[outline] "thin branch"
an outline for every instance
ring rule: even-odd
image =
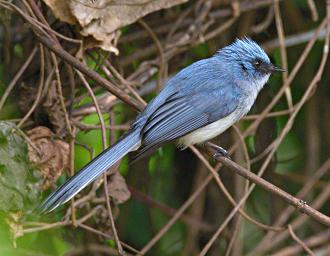
[[[161,90],[162,82],[164,74],[165,60],[164,55],[164,51],[162,46],[159,40],[156,35],[146,22],[143,21],[143,19],[139,19],[138,22],[147,32],[150,36],[154,42],[158,50],[159,54],[159,60],[160,58],[159,65],[159,73],[157,83],[157,91],[159,92]]]
[[[309,247],[313,247],[322,245],[330,242],[330,229],[326,229],[328,230],[323,231],[304,240],[305,245]],[[298,255],[299,252],[303,250],[303,247],[299,244],[294,244],[296,245],[291,245],[283,248],[272,254],[272,256],[287,256]]]
[[[308,255],[312,256],[316,256],[315,255],[311,249],[295,234],[291,226],[292,225],[288,225],[288,229],[290,234],[295,241],[302,246],[302,247],[308,254]]]
[[[161,238],[171,227],[180,217],[183,213],[194,201],[205,188],[213,178],[211,174],[210,173],[200,185],[198,189],[189,197],[176,213],[158,233],[141,249],[140,254],[144,255],[145,254],[158,242]]]
[[[307,0],[308,5],[312,15],[312,19],[314,22],[318,20],[319,16],[318,13],[314,0]]]
[[[286,72],[282,72],[282,77],[284,85],[285,84],[288,78],[288,71],[287,54],[284,41],[285,41],[285,38],[283,24],[281,16],[280,6],[279,4],[279,0],[274,0],[274,9],[276,25],[280,46],[281,60],[281,65],[284,70],[286,70]],[[290,87],[287,87],[285,91],[286,96],[289,109],[292,109],[293,104],[292,101],[292,97]]]
[[[315,220],[325,225],[330,227],[330,217],[325,215],[311,207],[307,205],[304,201],[293,196],[286,192],[269,182],[260,177],[252,172],[250,172],[241,166],[232,161],[227,158],[219,157],[215,156],[216,151],[214,151],[213,147],[207,147],[208,150],[213,157],[214,158],[225,166],[234,171],[241,176],[262,187],[266,190],[280,197],[293,206],[301,212],[306,214]]]
[[[24,72],[30,64],[32,61],[38,49],[37,45],[36,47],[34,47],[30,54],[23,65],[21,67],[16,74],[6,89],[6,90],[1,98],[0,103],[0,111],[4,105],[6,100],[17,82],[21,77]]]
[[[99,84],[124,102],[131,107],[136,110],[142,110],[143,108],[140,103],[133,99],[128,95],[124,93],[99,74],[93,70],[88,68],[86,65],[79,61],[74,57],[64,50],[60,48],[53,42],[48,38],[46,36],[35,33],[38,40],[62,59],[87,76]]]
[[[176,214],[176,209],[170,207],[166,205],[155,200],[149,196],[134,188],[130,186],[129,189],[132,194],[132,197],[137,200],[148,205],[148,206],[153,208],[158,209],[165,214],[169,216],[174,216],[175,212]],[[206,232],[214,231],[214,227],[210,224],[201,221],[191,216],[186,214],[182,214],[182,216],[180,216],[180,220],[182,220],[188,226],[196,228]]]
[[[211,167],[206,158],[205,159],[195,146],[191,146],[190,148],[195,154],[202,162],[211,173],[217,184],[228,200],[234,207],[237,206],[237,202],[235,200],[231,195],[219,177],[219,176],[215,169]],[[263,229],[275,231],[276,232],[281,231],[285,228],[281,227],[277,227],[269,226],[259,222],[248,215],[243,209],[239,208],[238,207],[238,211],[244,218],[252,223],[257,226]]]
[[[21,127],[30,116],[36,108],[40,102],[41,97],[44,86],[45,74],[45,62],[44,49],[42,45],[41,44],[39,45],[40,51],[40,80],[38,89],[36,97],[33,104],[26,114],[25,115],[20,121],[17,125],[18,128],[22,128]]]
[[[202,256],[206,255],[210,248],[229,222],[235,215],[236,213],[249,196],[253,190],[256,184],[261,186],[274,194],[278,195],[292,205],[299,209],[300,211],[305,213],[310,216],[317,221],[326,225],[330,227],[330,217],[327,216],[319,212],[313,208],[307,205],[306,202],[296,198],[277,187],[271,183],[263,179],[259,176],[245,169],[239,165],[232,161],[227,158],[221,157],[216,155],[214,148],[211,143],[208,143],[208,147],[206,144],[206,148],[210,154],[220,163],[234,171],[238,174],[249,180],[254,183],[236,206],[230,213],[217,230],[208,242],[204,247],[199,255]],[[261,170],[259,174],[263,171]]]
[[[77,70],[77,73],[80,78],[87,89],[92,99],[96,109],[101,125],[102,136],[102,140],[103,150],[105,150],[107,146],[106,137],[105,123],[99,106],[96,98],[93,91],[85,78],[82,74],[82,73]],[[111,207],[109,199],[110,198],[108,192],[107,180],[107,176],[106,171],[103,175],[104,190],[105,192],[106,202],[108,213],[110,219],[111,225],[116,243],[118,249],[118,253],[123,256],[124,252],[124,251],[121,245],[115,225]]]

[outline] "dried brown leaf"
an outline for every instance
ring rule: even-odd
[[[108,211],[105,205],[102,206],[97,212],[95,216],[94,216],[97,228],[99,228],[97,229],[103,233],[104,233],[113,238],[113,233],[111,224],[111,220],[110,220]],[[116,219],[119,215],[119,211],[117,207],[113,206],[112,207],[112,211],[114,219]]]
[[[69,1],[67,0],[43,0],[47,6],[51,9],[55,17],[61,20],[70,24],[76,24],[77,22],[74,16],[73,16],[69,7]]]
[[[50,121],[53,127],[52,127],[57,134],[62,133],[65,131],[65,124],[64,119],[65,121],[65,115],[62,109],[57,91],[56,81],[52,81],[49,86],[46,97],[46,99],[43,104],[44,110],[45,110]]]
[[[123,203],[129,199],[131,194],[124,179],[116,170],[110,177],[108,181],[108,192],[111,199],[111,205],[113,217],[115,220],[119,215],[119,209],[117,205]],[[104,204],[103,207],[96,213],[95,220],[99,230],[109,235],[109,236],[113,236],[111,222],[108,211]],[[113,166],[113,170],[117,169],[118,166]]]
[[[99,47],[106,51],[112,52],[118,54],[119,52],[116,46],[120,33],[119,28],[133,23],[142,17],[148,14],[159,10],[168,8],[185,2],[188,0],[99,0],[95,1],[87,0],[43,0],[50,8],[53,12],[55,16],[61,20],[72,24],[79,23],[81,27],[81,34],[89,39],[84,42],[85,48],[90,47]]]
[[[117,29],[130,24],[149,13],[168,8],[185,2],[188,0],[125,0],[127,1],[119,0],[100,0],[91,2],[90,0],[82,0],[80,1],[71,1],[70,4],[73,15],[76,17],[83,29],[83,33],[87,35],[93,35],[97,40],[102,40],[103,36],[113,32]]]
[[[111,175],[110,179],[108,182],[108,189],[109,195],[117,204],[121,204],[125,202],[130,198],[131,194],[127,186],[125,179],[117,172],[116,172],[112,175]]]
[[[43,189],[45,189],[49,187],[54,184],[54,183],[64,170],[69,168],[69,144],[63,141],[58,139],[54,139],[54,134],[46,127],[39,126],[27,132],[28,135],[33,144],[38,150],[38,152],[30,145],[28,145],[28,151],[30,160],[39,170],[44,179]]]
[[[89,49],[97,47],[100,48],[105,51],[112,52],[117,55],[120,53],[116,47],[120,35],[120,31],[115,31],[117,32],[114,32],[104,36],[102,39],[103,40],[98,40],[91,36],[88,36],[84,38],[83,43],[83,50]]]

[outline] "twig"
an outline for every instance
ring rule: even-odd
[[[70,136],[72,137],[72,131],[71,122],[70,122],[68,113],[66,107],[63,93],[62,89],[62,85],[60,73],[57,59],[55,55],[56,54],[51,53],[51,56],[53,64],[55,69],[56,81],[57,95],[59,99],[60,103],[60,105],[64,114],[64,118],[67,130]]]
[[[38,49],[38,47],[34,47],[32,51],[28,57],[25,62],[18,71],[6,89],[1,98],[0,103],[0,110],[1,110],[6,100],[14,87],[28,66],[29,66],[33,59]]]
[[[273,2],[273,0],[261,0],[252,2],[248,0],[247,1],[241,2],[240,3],[240,12],[242,13],[258,9],[266,7],[272,4]],[[210,16],[214,18],[221,18],[231,16],[233,13],[233,9],[231,8],[226,8],[218,10],[217,10],[211,13]],[[283,0],[279,0],[281,1]]]
[[[69,167],[71,176],[74,176],[74,166],[75,146],[76,130],[75,126],[72,126],[72,133],[70,137],[70,141],[69,145],[70,151],[70,165]],[[76,214],[76,209],[74,204],[75,200],[73,197],[70,201],[71,211],[71,215],[72,223],[74,227],[77,227]]]
[[[196,255],[198,248],[198,243],[195,242],[199,240],[199,236],[202,230],[198,226],[194,225],[190,225],[186,227],[186,237],[184,246],[181,251],[181,255],[184,256]],[[203,191],[203,192],[195,201],[188,210],[187,214],[194,217],[198,222],[203,222],[203,218],[206,207],[207,191]],[[203,181],[207,174],[205,170],[206,168],[202,162],[199,162],[196,167],[196,170],[192,182],[191,191],[195,191],[199,186],[199,184]],[[212,227],[212,232],[215,229]]]
[[[301,44],[305,43],[312,39],[314,36],[316,29],[309,31],[295,34],[288,36],[286,36],[284,43],[284,44],[286,48],[295,46]],[[263,49],[267,52],[272,52],[272,51],[280,46],[279,39],[274,39],[266,42],[262,44]],[[319,40],[324,39],[326,34],[326,29],[322,29],[318,35],[317,38]]]
[[[76,121],[72,122],[81,130],[87,131],[92,130],[101,129],[101,126],[99,125],[95,125],[87,124]],[[124,131],[129,129],[131,127],[127,124],[123,124],[121,125],[107,125],[106,128],[112,130],[124,130]]]
[[[159,74],[157,82],[157,91],[159,92],[161,90],[162,82],[164,74],[165,60],[164,55],[164,51],[162,46],[159,40],[156,35],[146,22],[143,21],[143,19],[139,19],[138,22],[147,32],[150,36],[154,42],[158,50],[159,54],[159,60],[160,58],[159,65]]]
[[[96,72],[94,70],[90,69],[84,64],[80,62],[74,57],[67,52],[60,48],[53,42],[48,38],[35,32],[35,34],[38,40],[62,59],[87,76],[98,83],[131,107],[136,110],[142,110],[143,108],[140,103],[131,98],[130,96],[124,93],[119,89],[113,85],[107,80],[105,79]]]
[[[237,204],[220,226],[207,243],[202,250],[199,255],[201,256],[205,256],[215,241],[224,229],[232,219],[240,208],[245,202],[251,193],[255,185],[256,184],[252,184],[249,190]]]
[[[230,255],[236,240],[237,239],[238,239],[239,232],[240,230],[241,220],[240,216],[237,216],[237,218],[233,226],[234,226],[231,239],[230,240],[226,250],[225,256],[229,256]]]
[[[83,244],[82,246],[74,247],[69,251],[64,254],[67,256],[86,255],[90,254],[93,255],[99,255],[97,254],[106,255],[119,255],[117,251],[113,248],[112,248],[107,245],[98,244],[94,243],[96,244]],[[126,255],[130,255],[132,254],[128,254]]]
[[[103,150],[105,150],[107,146],[106,137],[105,123],[99,106],[96,98],[93,91],[89,85],[87,81],[82,74],[82,73],[77,70],[76,71],[77,73],[80,78],[87,89],[92,99],[96,109],[101,124],[102,138]],[[107,182],[107,174],[105,173],[103,174],[104,192],[105,190],[106,203],[109,216],[111,223],[111,225],[116,243],[117,244],[118,252],[120,255],[124,255],[124,252],[119,239],[117,231],[115,225],[112,212],[110,203],[109,198]]]
[[[313,21],[317,21],[319,17],[315,3],[313,0],[307,0],[308,5],[312,15],[312,19]]]
[[[266,17],[263,21],[258,24],[254,25],[251,29],[252,32],[256,34],[257,34],[263,31],[269,27],[273,20],[274,16],[274,9],[271,5],[271,7],[269,7]]]
[[[143,247],[139,254],[143,255],[151,249],[159,240],[170,228],[180,217],[183,213],[194,201],[197,197],[205,188],[209,183],[212,179],[212,175],[208,175],[197,190],[189,197],[176,213],[167,223],[148,243],[148,244]]]
[[[105,233],[95,229],[86,225],[81,223],[80,226],[85,229],[96,234],[100,235],[104,237],[112,239],[110,238],[113,238],[109,235]],[[121,242],[122,245],[128,249],[136,253],[138,253],[138,251],[134,248],[132,246],[128,245],[125,243]]]
[[[38,89],[36,97],[34,103],[25,115],[20,121],[17,125],[18,128],[22,128],[21,127],[30,116],[36,108],[40,102],[41,97],[44,85],[45,73],[45,62],[44,49],[42,45],[41,44],[39,45],[40,49],[40,80]]]
[[[328,22],[330,21],[329,14],[330,16],[329,6],[327,6],[327,13],[328,17],[324,20],[327,25],[328,32],[326,37],[325,42],[323,49],[323,53],[321,61],[320,66],[317,73],[314,77],[305,93],[302,98],[297,105],[297,107],[294,113],[293,113],[288,121],[286,126],[285,126],[277,140],[278,144],[283,139],[285,135],[289,130],[292,127],[293,121],[296,116],[298,112],[302,107],[303,105],[310,96],[311,93],[313,92],[314,88],[321,78],[325,65],[329,51],[329,41],[330,25]]]
[[[329,37],[326,37],[326,41],[324,46],[324,50],[321,62],[319,69],[302,98],[297,105],[295,111],[290,117],[287,123],[282,131],[280,135],[274,142],[274,146],[270,153],[264,162],[258,174],[258,175],[262,175],[266,169],[272,157],[280,143],[291,128],[294,120],[297,114],[306,101],[309,97],[314,88],[321,78],[327,58],[329,50]],[[239,208],[239,207],[247,198],[254,188],[254,183],[247,193],[237,205],[234,210],[230,213],[224,222],[219,228],[206,245],[202,250],[201,255],[205,255],[208,250],[209,250],[211,246],[222,231],[227,223],[231,220],[235,213]],[[314,209],[308,206],[307,210],[301,206],[307,214],[314,217],[317,220],[321,222],[330,226],[330,218],[320,213]],[[299,206],[299,199],[296,203],[297,206]],[[282,93],[285,88],[286,87],[282,86]],[[267,109],[262,113],[266,112]]]
[[[238,127],[235,125],[231,126],[237,135],[241,144],[243,150],[244,156],[246,162],[246,166],[247,170],[251,171],[251,162],[248,151],[247,146],[245,143],[244,138]]]
[[[329,243],[330,241],[330,231],[329,229],[315,235],[308,238],[304,240],[305,244],[309,247],[312,247],[324,244],[325,243]],[[281,249],[275,253],[272,254],[272,256],[287,256],[298,255],[299,252],[303,249],[301,245],[300,244],[296,244]]]
[[[53,223],[48,223],[44,225],[40,225],[40,223],[36,223],[36,227],[31,228],[23,229],[23,233],[25,234],[30,233],[37,232],[50,229],[53,228],[57,228],[70,225],[72,224],[72,221],[70,220],[66,220],[62,221]],[[85,215],[79,219],[77,221],[78,226],[79,225],[85,222],[93,216],[100,208],[99,206],[96,206]],[[30,226],[33,223],[29,223]]]
[[[297,193],[296,198],[303,198],[310,193],[310,191],[313,187],[316,181],[320,178],[329,170],[330,166],[330,159],[328,159],[314,174],[310,179],[310,181],[306,183],[302,189]],[[253,255],[263,253],[271,247],[270,244],[275,245],[280,241],[287,237],[288,233],[284,234],[283,232],[282,236],[274,240],[274,236],[272,232],[268,232],[264,237],[258,245],[252,252],[247,255]],[[313,208],[318,209],[327,199],[330,193],[330,186],[328,190],[326,186],[323,191],[314,201],[312,205]],[[274,223],[276,225],[283,225],[289,218],[295,209],[291,207],[287,207],[287,208],[283,210],[281,215],[277,219]],[[293,228],[298,227],[298,225],[305,222],[306,216],[302,215],[291,224]]]
[[[219,157],[214,156],[215,151],[212,147],[208,147],[209,152],[213,153],[213,157],[220,162],[225,166],[234,171],[238,174],[249,180],[254,183],[262,187],[268,191],[280,197],[296,208],[301,212],[306,214],[315,220],[326,225],[330,227],[330,217],[323,214],[309,206],[303,201],[291,195],[269,182],[258,176],[252,172],[250,172],[244,168],[232,161],[227,158]]]
[[[288,78],[288,70],[287,55],[284,41],[285,39],[283,24],[280,11],[279,0],[274,0],[274,7],[276,26],[280,45],[281,59],[281,65],[284,70],[286,70],[286,72],[282,72],[282,77],[284,85],[285,84]],[[293,104],[292,101],[292,97],[290,87],[287,87],[285,91],[286,96],[289,109],[292,109]]]
[[[82,40],[79,40],[67,37],[59,33],[51,28],[46,20],[37,4],[36,4],[34,0],[27,0],[31,9],[32,12],[33,10],[33,14],[35,17],[35,19],[34,21],[40,26],[46,30],[50,32],[50,36],[58,43],[59,47],[60,45],[55,35],[65,40],[70,42],[79,44],[81,47],[82,43]],[[36,19],[37,17],[39,20]]]
[[[37,232],[45,230],[52,228],[56,228],[66,226],[70,224],[70,223],[66,221],[61,221],[63,222],[59,222],[51,223],[47,225],[31,228],[24,229],[23,232],[25,234],[30,233]]]
[[[319,212],[313,208],[309,206],[303,201],[296,198],[289,194],[272,184],[266,181],[257,175],[253,173],[248,171],[239,165],[232,161],[227,158],[215,156],[216,152],[209,142],[207,149],[212,156],[218,161],[222,164],[227,167],[254,183],[238,204],[236,206],[230,213],[212,237],[204,247],[199,256],[204,256],[209,250],[212,245],[223,230],[224,228],[234,216],[241,206],[249,196],[254,188],[255,184],[257,184],[286,200],[290,204],[294,206],[314,219],[330,227],[330,217],[327,216]]]
[[[143,99],[139,93],[134,90],[131,85],[130,82],[125,79],[121,75],[111,64],[110,62],[106,60],[105,63],[110,70],[121,83],[128,88],[129,91],[135,96],[138,101],[140,101],[143,106],[146,106],[147,104],[147,102]],[[102,67],[103,71],[106,71],[106,73],[108,76],[109,78],[108,72],[109,74],[109,69],[108,71],[104,65]]]
[[[211,166],[208,162],[202,155],[195,146],[191,146],[190,148],[195,154],[202,162],[207,168],[211,173],[217,184],[228,200],[234,207],[237,206],[237,203],[233,197],[232,197],[219,177],[219,176],[215,169],[211,167]],[[259,222],[254,219],[247,214],[243,209],[239,208],[238,207],[238,212],[247,220],[259,227],[268,230],[277,231],[281,231],[285,228],[279,227],[275,227],[266,225]]]
[[[288,229],[290,234],[295,241],[302,246],[305,251],[311,256],[315,256],[315,255],[311,249],[309,248],[308,247],[294,232],[291,226],[292,225],[288,225]]]
[[[34,28],[32,30],[39,41],[61,58],[68,63],[92,79],[97,82],[126,103],[133,108],[138,110],[142,110],[143,106],[139,105],[135,100],[131,98],[113,85],[107,80],[105,79],[96,72],[90,69],[71,55],[60,46],[54,38],[49,38],[49,36],[44,32],[40,26],[32,22],[32,21],[28,15],[14,5],[6,2],[0,1],[0,4],[8,9],[15,10],[25,20]]]
[[[293,105],[293,109],[289,110],[289,109],[278,111],[270,112],[267,114],[266,114],[264,118],[269,118],[276,117],[280,116],[287,115],[291,114],[294,108],[294,106]],[[256,114],[257,115],[250,114],[242,118],[242,120],[251,120],[258,119],[260,115]]]
[[[164,204],[154,200],[154,199],[138,190],[130,186],[129,189],[132,193],[132,197],[141,202],[146,204],[150,207],[158,209],[164,213],[169,216],[173,216],[176,212],[176,210]],[[197,229],[199,229],[205,232],[209,232],[213,230],[214,230],[213,226],[207,223],[201,221],[186,214],[182,214],[180,217],[181,220],[186,223],[187,226],[193,227]]]

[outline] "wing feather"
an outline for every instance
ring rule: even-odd
[[[174,101],[176,102],[172,102],[165,104],[153,115],[151,117],[147,123],[144,128],[144,133],[148,133],[149,129],[150,130],[156,125],[160,122],[164,120],[164,119],[178,111],[182,108],[183,108],[185,104],[184,102],[180,102]]]
[[[144,156],[167,142],[175,140],[181,137],[222,118],[232,113],[238,107],[238,98],[236,92],[230,87],[219,90],[214,84],[206,86],[204,91],[198,93],[192,89],[191,92],[182,94],[178,93],[171,95],[167,100],[163,101],[162,105],[155,109],[146,122],[142,130],[142,144],[138,152],[134,157],[133,161]]]
[[[148,154],[153,152],[156,149],[163,145],[165,142],[172,141],[188,133],[192,130],[198,129],[199,128],[203,126],[207,121],[208,117],[204,114],[203,115],[196,117],[195,118],[190,120],[191,123],[186,122],[181,125],[178,126],[171,129],[171,127],[166,127],[168,128],[160,131],[163,133],[159,133],[159,131],[155,132],[156,139],[154,139],[154,134],[153,136],[148,138],[150,140],[149,141],[145,139],[145,140],[143,144],[140,148],[138,152],[134,155],[132,161],[134,162]]]

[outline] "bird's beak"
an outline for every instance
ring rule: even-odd
[[[266,67],[266,68],[268,72],[272,73],[277,72],[285,72],[287,71],[279,67],[277,67],[271,63]]]

